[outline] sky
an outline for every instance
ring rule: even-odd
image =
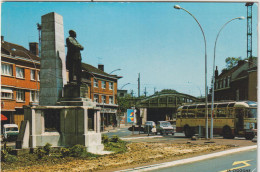
[[[247,57],[247,8],[244,3],[215,3],[161,2],[3,2],[1,9],[1,35],[4,36],[4,40],[10,42],[29,48],[29,42],[38,42],[38,36],[37,23],[41,23],[41,16],[51,12],[55,12],[63,16],[64,28],[64,36],[65,40],[69,36],[68,31],[72,29],[77,32],[77,41],[85,47],[81,53],[83,62],[90,64],[96,67],[100,64],[104,65],[105,72],[109,73],[116,69],[122,69],[112,73],[124,77],[117,82],[119,90],[124,84],[130,83],[122,89],[133,90],[135,97],[138,93],[138,73],[140,73],[141,88],[140,90],[142,96],[146,87],[147,95],[152,95],[155,91],[159,91],[163,89],[173,89],[179,92],[196,96],[205,96],[205,46],[203,36],[198,24],[188,13],[182,10],[177,10],[172,7],[175,5],[179,5],[193,14],[197,19],[201,25],[205,34],[207,47],[207,83],[209,88],[210,86],[213,69],[213,61],[214,45],[217,34],[222,26],[228,21],[237,17],[244,16],[246,20],[235,20],[231,22],[222,30],[218,39],[216,50],[216,65],[220,71],[225,67],[225,58],[230,57]],[[257,16],[258,4],[254,3],[252,13],[253,27],[252,26],[253,39],[253,56],[257,56],[257,24],[258,20]]]

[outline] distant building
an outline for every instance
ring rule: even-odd
[[[7,117],[7,120],[1,122],[2,124],[7,123],[12,123],[17,124],[20,128],[20,122],[24,119],[24,115],[23,106],[28,105],[32,103],[38,103],[38,98],[40,86],[39,82],[40,60],[38,56],[39,51],[38,47],[38,43],[29,43],[30,51],[19,45],[4,41],[4,37],[2,35],[1,40],[1,108],[1,114]]]
[[[83,80],[84,82],[88,82],[90,86],[89,91],[89,98],[96,102],[98,107],[101,107],[101,121],[102,121],[101,125],[109,126],[110,125],[116,125],[117,123],[117,112],[118,106],[116,96],[117,98],[117,81],[122,77],[120,77],[116,75],[111,75],[104,72],[104,65],[99,64],[97,68],[93,66],[88,64],[82,63],[83,75]]]
[[[216,67],[215,74],[215,89],[214,93],[216,102],[217,101],[224,100],[236,100],[234,101],[246,100],[257,101],[257,57],[253,60],[252,58],[247,61],[242,60],[238,62],[238,65],[228,70],[224,70],[220,75],[218,75],[218,71]]]
[[[117,96],[120,97],[124,97],[128,94],[127,91],[128,90],[117,90]]]

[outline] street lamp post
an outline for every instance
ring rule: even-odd
[[[237,19],[242,20],[245,18],[242,16],[241,17],[237,17],[230,20],[223,25],[219,31],[216,38],[214,47],[214,51],[213,66],[213,70],[212,85],[212,97],[211,112],[211,123],[210,134],[210,138],[213,139],[213,123],[214,117],[213,119],[214,113],[214,95],[215,79],[215,65],[216,49],[217,41],[220,34],[220,33],[226,25],[232,21]]]
[[[130,84],[131,83],[128,83],[124,84],[120,89],[121,91],[124,86],[125,88],[125,86]]]
[[[200,24],[193,14],[192,14],[187,10],[183,8],[178,5],[175,5],[174,8],[179,10],[180,9],[184,10],[186,12],[193,17],[199,26],[201,30],[204,40],[205,48],[205,110],[206,122],[205,121],[206,128],[205,126],[206,134],[206,139],[208,139],[208,101],[207,86],[207,53],[206,38],[203,30]]]
[[[36,97],[38,97],[39,93],[37,92],[39,91],[38,86],[38,79],[37,79],[38,74],[35,62],[29,54],[24,51],[15,49],[16,48],[12,48],[11,51],[15,52],[16,51],[20,51],[26,54],[30,59],[34,66],[36,74],[37,74],[37,76],[35,76],[36,82],[36,93],[37,93]],[[38,100],[39,102],[39,98],[37,98]]]
[[[119,68],[120,69],[116,69],[110,72],[109,74],[110,74],[116,71],[123,70]]]

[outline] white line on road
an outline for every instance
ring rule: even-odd
[[[151,138],[158,138],[163,136],[147,136],[145,137],[138,137],[124,138],[120,138],[123,140],[127,140],[138,139]]]
[[[146,171],[157,170],[157,169],[169,167],[182,164],[190,163],[207,159],[215,157],[222,156],[224,155],[238,152],[245,151],[252,149],[256,149],[257,147],[257,145],[252,145],[254,146],[250,146],[233,149],[219,152],[209,154],[195,157],[184,159],[174,161],[163,163],[146,166],[138,167],[124,170],[118,171],[115,172],[137,172]]]

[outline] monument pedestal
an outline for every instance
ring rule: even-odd
[[[56,147],[59,146],[71,147],[77,144],[80,144],[85,146],[88,152],[95,153],[97,154],[103,151],[104,147],[101,141],[100,125],[101,123],[100,112],[100,108],[96,107],[96,104],[86,97],[75,97],[70,95],[68,90],[71,90],[72,95],[76,95],[81,88],[83,86],[71,85],[63,87],[66,89],[64,91],[68,93],[67,97],[62,97],[60,102],[58,102],[56,106],[28,106],[24,107],[25,111],[25,118],[20,130],[21,130],[16,146],[18,148],[35,148],[39,146],[43,146],[47,143],[49,143]],[[56,131],[49,131],[48,128],[56,128]],[[49,122],[53,122],[55,124],[51,126],[47,123],[49,123]],[[87,96],[86,91],[83,95]]]

